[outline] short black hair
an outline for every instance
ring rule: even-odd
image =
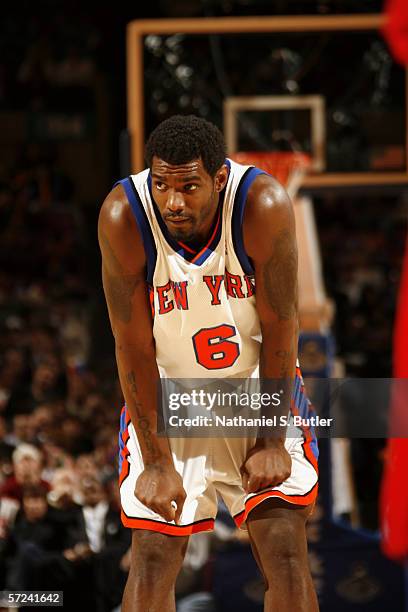
[[[151,134],[147,142],[145,150],[145,156],[147,164],[151,169],[153,155],[170,164],[175,165],[183,164],[201,158],[204,167],[208,174],[213,177],[225,161],[226,149],[222,133],[214,124],[202,118],[192,115],[174,115],[157,126]]]

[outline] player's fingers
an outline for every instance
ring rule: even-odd
[[[134,494],[137,500],[138,499],[143,505],[148,506],[148,504],[146,498],[143,494],[140,494],[136,488]]]
[[[248,482],[248,493],[253,493],[257,492],[259,488],[258,483],[258,479],[257,479],[253,477],[249,477]]]
[[[285,479],[283,476],[277,476],[271,480],[264,485],[264,487],[268,487],[266,486],[273,487],[278,486],[282,484]]]
[[[176,513],[176,509],[171,503],[170,505],[167,509],[166,517],[166,521],[170,522],[175,521]]]
[[[173,507],[171,502],[167,502],[167,503],[160,504],[160,506],[155,511],[163,517],[167,522],[171,522],[174,520],[175,516],[175,508]]]
[[[243,476],[246,472],[245,462],[241,465],[240,470],[241,475],[243,478]]]
[[[175,512],[175,516],[174,520],[177,525],[180,524],[180,519],[184,505],[185,497],[181,496],[178,496],[175,501],[176,507]]]
[[[174,509],[172,508],[170,500],[166,499],[161,499],[156,497],[154,498],[147,498],[144,503],[148,508],[165,519],[167,522],[171,522],[174,518]]]
[[[250,475],[248,481],[248,493],[254,493],[258,491],[262,488],[262,478],[258,476],[252,475]]]
[[[268,483],[263,486],[277,486],[281,484],[286,480],[289,478],[291,472],[287,470],[281,470],[274,475],[268,479],[264,480]]]
[[[270,488],[278,485],[281,484],[281,480],[277,479],[263,478],[259,483],[259,490]]]
[[[246,492],[248,492],[249,476],[247,472],[243,471],[242,472],[242,479],[243,487]]]
[[[161,498],[156,495],[152,496],[150,491],[149,494],[144,494],[138,491],[136,486],[135,495],[138,500],[144,505],[151,510],[162,517],[168,522],[170,522],[174,520],[175,509],[171,507],[171,500],[165,498]]]

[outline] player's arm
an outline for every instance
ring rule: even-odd
[[[262,332],[262,342],[260,358],[260,377],[267,381],[265,390],[276,391],[283,387],[285,392],[281,397],[281,405],[274,410],[278,417],[287,415],[289,411],[292,383],[295,375],[298,339],[298,327],[297,250],[294,214],[291,202],[286,192],[278,182],[266,175],[260,175],[254,182],[249,192],[245,211],[243,231],[245,249],[253,264],[255,272],[256,296],[256,304]],[[291,469],[291,459],[284,446],[286,427],[279,431],[274,430],[271,437],[259,440],[246,461],[244,480],[247,490],[252,492],[267,486],[279,484],[289,477]],[[282,384],[275,383],[279,378]]]
[[[146,505],[168,520],[179,519],[185,495],[180,476],[175,470],[167,437],[157,436],[157,404],[159,377],[155,354],[152,319],[145,276],[146,260],[140,233],[123,188],[117,185],[104,201],[99,215],[98,234],[102,258],[102,280],[115,342],[116,359],[121,386],[128,410],[139,441],[145,469],[137,481],[135,495]],[[177,512],[175,516],[171,501],[177,502]]]

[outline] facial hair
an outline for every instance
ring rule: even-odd
[[[182,228],[172,228],[169,232],[174,239],[189,244],[197,245],[203,244],[208,237],[207,234],[200,233],[200,229],[203,225],[213,213],[214,199],[216,193],[215,188],[207,204],[202,208],[198,217],[190,217],[192,222],[190,226]]]

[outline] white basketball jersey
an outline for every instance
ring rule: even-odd
[[[228,182],[220,197],[219,213],[207,244],[197,254],[187,245],[177,241],[170,235],[151,194],[150,171],[146,170],[121,181],[124,187],[141,231],[147,258],[147,277],[154,320],[153,330],[156,346],[156,357],[160,375],[168,378],[239,377],[245,378],[253,374],[258,365],[261,342],[260,323],[256,308],[253,269],[243,247],[242,222],[248,189],[261,170],[226,160],[229,168]]]

